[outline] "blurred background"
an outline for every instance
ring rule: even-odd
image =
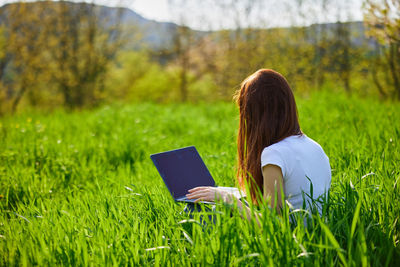
[[[375,97],[383,100],[400,101],[400,0],[218,0],[158,0],[114,1],[0,1],[0,116],[32,108],[51,110],[62,107],[70,110],[88,108],[111,103],[149,101],[158,103],[232,101],[232,96],[244,78],[260,68],[272,68],[283,74],[298,95],[307,95],[316,90],[332,91],[332,98],[338,92],[365,97]]]

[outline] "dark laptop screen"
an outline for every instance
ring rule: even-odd
[[[185,196],[188,192],[189,189],[199,186],[215,186],[215,182],[200,156],[195,147],[193,146],[170,151],[154,154],[150,156],[157,169],[169,190],[174,198],[175,199]]]

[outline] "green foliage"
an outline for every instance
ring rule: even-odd
[[[316,89],[331,88],[335,91],[345,91],[350,94],[377,96],[383,99],[400,99],[399,6],[400,1],[392,0],[377,1],[364,0],[364,22],[345,22],[340,15],[350,12],[345,5],[337,5],[328,1],[294,1],[292,8],[287,10],[293,19],[291,28],[273,28],[260,7],[264,1],[239,1],[233,0],[213,5],[216,11],[232,17],[236,29],[231,29],[203,32],[195,31],[184,25],[170,27],[170,32],[165,32],[154,22],[150,23],[170,40],[157,49],[141,40],[141,35],[147,35],[145,24],[132,25],[130,18],[124,20],[126,9],[114,9],[98,6],[93,3],[75,3],[67,1],[33,1],[13,3],[0,7],[0,114],[12,113],[30,106],[52,109],[61,106],[76,109],[99,106],[105,103],[145,101],[162,103],[230,100],[233,93],[245,77],[260,68],[271,68],[283,73],[295,91],[306,94]],[[170,1],[171,9],[183,22],[194,18],[183,1]],[[331,16],[337,12],[337,23],[321,24],[320,18]],[[297,18],[311,25],[306,27],[298,26],[295,22]],[[266,27],[253,25],[252,21],[257,21]]]
[[[50,115],[34,112],[2,118],[0,124],[0,265],[180,265],[255,266],[275,265],[290,266],[295,265],[398,266],[400,257],[399,241],[400,227],[398,220],[400,212],[399,169],[400,116],[399,105],[319,92],[307,98],[297,98],[302,129],[306,134],[320,143],[329,157],[333,173],[330,197],[325,205],[322,217],[315,215],[308,219],[307,228],[302,222],[301,211],[285,212],[278,216],[262,206],[261,228],[242,219],[236,210],[231,210],[222,205],[216,206],[215,223],[199,223],[201,212],[191,219],[183,211],[183,206],[173,202],[149,157],[151,153],[191,145],[196,146],[219,185],[234,186],[235,180],[237,109],[233,104],[223,103],[191,105],[187,104],[171,105],[142,104],[108,106],[95,110],[76,113],[56,112]],[[289,223],[289,214],[300,217],[297,225]]]
[[[167,103],[180,101],[180,96],[178,92],[180,68],[176,66],[163,67],[154,61],[151,61],[147,52],[143,50],[141,51],[124,51],[119,54],[116,62],[111,69],[107,78],[106,87],[110,94],[109,98],[111,102],[121,99],[128,101],[138,102],[143,101],[150,101],[160,103]],[[200,79],[196,79],[192,73],[188,72],[188,80],[190,81],[189,90],[189,94],[187,100],[191,102],[202,101],[212,101],[216,99],[214,95],[216,88],[210,75],[205,75]]]
[[[111,98],[112,100],[123,99],[129,101],[144,101],[142,100],[161,102],[167,102],[173,100],[176,93],[174,89],[177,85],[177,83],[171,71],[165,70],[158,64],[150,61],[148,54],[144,51],[126,51],[119,54],[116,63],[110,71],[107,81],[106,87],[112,92]]]

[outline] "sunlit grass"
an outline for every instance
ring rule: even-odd
[[[0,119],[0,265],[127,265],[188,265],[192,264],[213,265],[337,265],[359,266],[364,265],[398,265],[400,260],[399,237],[400,187],[400,105],[319,93],[307,98],[297,99],[302,129],[310,137],[320,143],[329,157],[333,173],[331,193],[322,217],[315,216],[306,224],[290,224],[288,209],[280,217],[264,207],[259,208],[262,213],[261,228],[240,218],[238,212],[221,205],[216,207],[215,223],[201,224],[200,213],[191,218],[183,212],[184,206],[173,202],[149,157],[153,153],[195,144],[218,185],[235,186],[237,111],[235,105],[227,103],[191,105],[187,104],[171,105],[140,104],[106,107],[93,111],[70,113],[59,111],[49,115],[34,112]],[[305,213],[299,211],[291,214],[299,216]]]

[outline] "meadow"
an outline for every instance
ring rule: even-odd
[[[63,265],[143,265],[182,266],[194,265],[239,266],[291,265],[318,266],[334,265],[353,266],[399,266],[400,262],[400,148],[400,104],[322,92],[317,92],[297,99],[301,128],[308,136],[320,143],[329,157],[332,170],[332,187],[322,215],[313,214],[307,225],[290,223],[289,216],[307,216],[302,210],[292,211],[287,208],[279,216],[264,206],[258,208],[262,214],[261,225],[243,220],[237,210],[221,205],[214,207],[215,223],[202,223],[200,217],[208,212],[195,214],[192,219],[183,211],[185,205],[174,202],[148,156],[153,153],[191,145],[195,145],[219,186],[235,186],[236,138],[238,111],[233,103],[163,104],[144,103],[104,106],[91,111],[67,112],[59,110],[49,114],[35,110],[0,119],[0,266]]]

